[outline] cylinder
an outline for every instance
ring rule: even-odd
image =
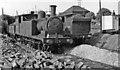
[[[39,11],[38,14],[38,19],[43,18],[45,18],[46,14],[44,11]]]
[[[51,16],[55,16],[56,14],[56,7],[58,6],[54,5],[50,5],[51,9]]]

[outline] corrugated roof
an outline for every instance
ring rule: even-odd
[[[60,13],[60,15],[64,15],[75,14],[75,12],[80,12],[83,11],[81,12],[85,11],[89,11],[88,12],[90,11],[86,9],[79,6],[73,6],[69,8],[62,13]]]

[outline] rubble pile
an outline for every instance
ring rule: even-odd
[[[119,45],[120,47],[119,43],[120,39],[119,41],[120,37],[120,35],[116,34],[111,35],[113,34],[106,34],[98,33],[96,34],[90,39],[89,44],[100,48],[108,50],[114,52],[120,52],[119,47],[120,49]]]
[[[101,49],[97,47],[89,45],[83,44],[85,45],[81,45],[74,48],[70,53],[70,54],[83,58],[89,59],[93,61],[100,62],[100,63],[107,64],[112,66],[119,67],[119,57],[118,59],[119,55],[118,53],[109,51],[110,50]]]
[[[90,68],[90,67],[82,62],[81,59],[77,59],[76,61],[76,58],[69,55],[55,55],[49,52],[45,51],[36,50],[35,52],[27,50],[28,49],[20,47],[23,46],[16,43],[18,42],[14,42],[14,44],[12,40],[13,39],[8,38],[4,39],[2,47],[1,46],[2,53],[1,58],[2,56],[1,60],[3,61],[3,65],[2,63],[1,67],[6,68],[64,68],[62,69],[67,68]]]

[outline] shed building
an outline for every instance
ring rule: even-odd
[[[61,16],[63,21],[63,22],[67,20],[67,19],[72,17],[74,15],[79,14],[83,16],[85,16],[86,13],[90,12],[90,11],[82,7],[78,6],[73,6],[69,8],[63,12],[58,15]]]

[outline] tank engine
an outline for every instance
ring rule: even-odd
[[[63,34],[64,36],[64,31],[63,30],[64,26],[63,21],[59,18],[61,17],[57,17],[55,12],[56,10],[56,5],[51,5],[51,14],[49,18],[45,18],[43,15],[43,14],[46,15],[42,12],[44,11],[39,12],[38,18],[39,16],[40,18],[39,17],[38,22],[37,27],[39,31],[43,36],[42,32],[46,33],[45,34],[45,37],[43,38],[43,42],[48,45],[50,46],[50,45],[54,46],[52,45],[57,45],[57,47],[59,43],[61,45],[65,44],[63,45],[68,44],[72,44],[72,39],[69,37],[64,37]]]
[[[77,15],[75,15],[72,17],[68,19],[64,22],[62,20],[61,16],[56,16],[56,5],[52,5],[50,6],[51,8],[51,12],[50,17],[46,17],[46,13],[43,11],[38,12],[38,14],[36,14],[33,12],[32,12],[29,14],[25,14],[16,16],[16,22],[15,22],[11,25],[9,25],[9,31],[10,33],[15,35],[15,37],[20,38],[22,42],[30,42],[32,41],[34,43],[38,44],[38,43],[42,45],[44,44],[46,46],[51,48],[52,50],[54,47],[54,50],[62,48],[64,46],[69,46],[79,44],[84,41],[85,38],[89,38],[88,37],[90,31],[90,27],[91,19],[89,18],[81,17]]]

